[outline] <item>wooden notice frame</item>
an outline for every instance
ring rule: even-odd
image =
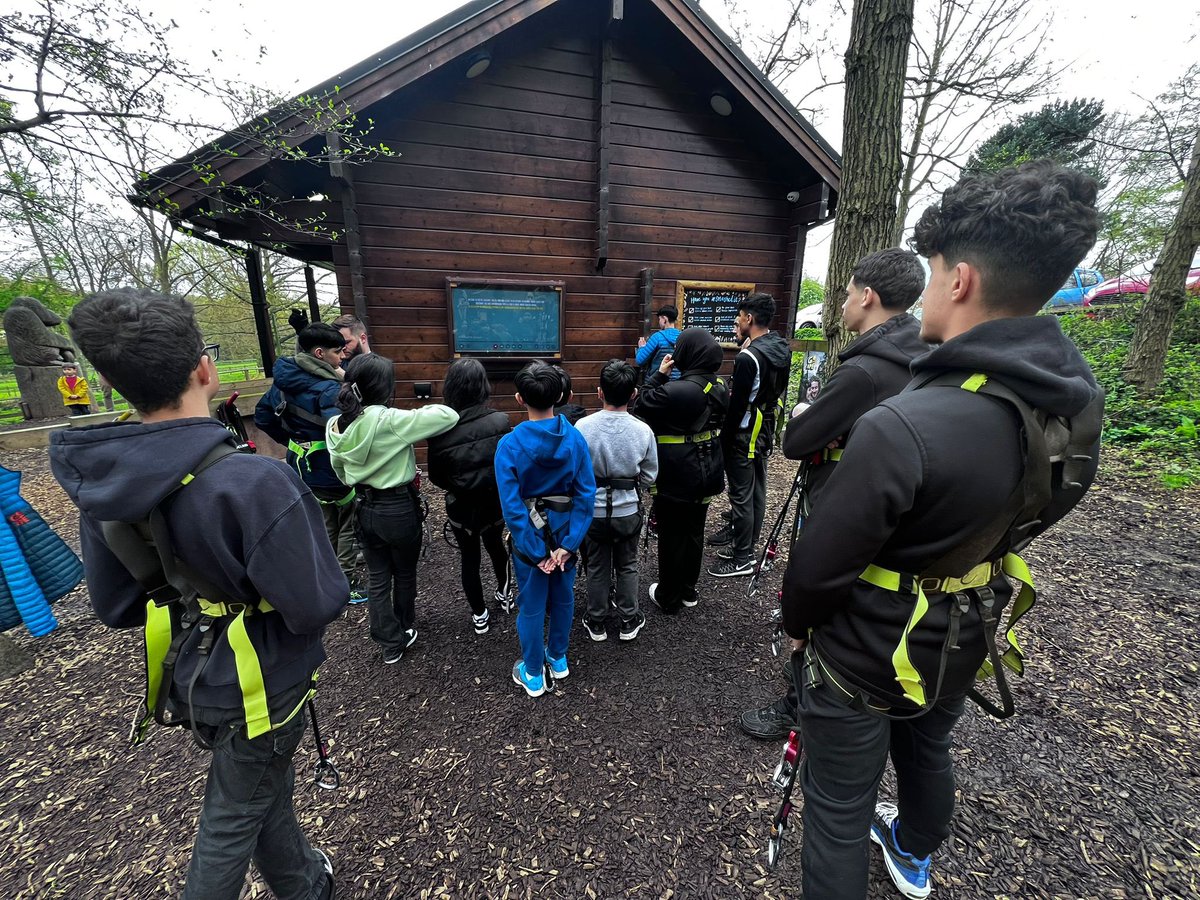
[[[756,284],[728,282],[681,280],[677,282],[676,303],[680,328],[696,327],[708,330],[723,348],[734,348],[739,346],[735,324],[738,304],[756,290]]]
[[[455,358],[470,356],[486,361],[490,359],[524,360],[529,359],[562,359],[565,335],[565,281],[550,279],[514,279],[510,277],[453,276],[446,278],[447,309],[449,320],[449,339],[451,355]],[[468,293],[473,303],[465,303]],[[486,316],[486,320],[478,320],[480,314]],[[456,303],[462,307],[456,314]],[[463,312],[474,313],[465,318]]]

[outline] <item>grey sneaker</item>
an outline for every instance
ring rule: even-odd
[[[720,560],[707,570],[708,574],[719,578],[734,577],[748,577],[754,575],[755,565],[753,561],[740,562],[731,559],[729,560]]]

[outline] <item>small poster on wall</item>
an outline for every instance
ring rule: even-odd
[[[737,283],[681,280],[677,282],[677,307],[682,328],[697,327],[709,331],[723,347],[733,348],[738,346],[735,321],[738,303],[755,291],[756,285],[752,283]]]

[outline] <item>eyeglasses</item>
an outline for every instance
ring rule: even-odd
[[[220,358],[220,343],[208,343],[201,348],[199,356],[207,355],[213,363],[217,362]]]

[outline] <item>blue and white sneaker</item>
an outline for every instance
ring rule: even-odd
[[[565,679],[570,673],[565,653],[562,657],[555,659],[546,648],[545,655],[545,659],[552,676],[556,681]]]
[[[912,900],[924,900],[931,893],[930,873],[931,857],[917,858],[901,849],[896,838],[896,827],[898,819],[898,808],[892,803],[878,803],[870,830],[870,839],[882,848],[887,870],[895,886],[903,896]]]
[[[513,667],[512,673],[513,681],[522,687],[531,698],[539,697],[545,693],[544,676],[540,673],[531,676],[527,671],[523,660],[518,660]]]

